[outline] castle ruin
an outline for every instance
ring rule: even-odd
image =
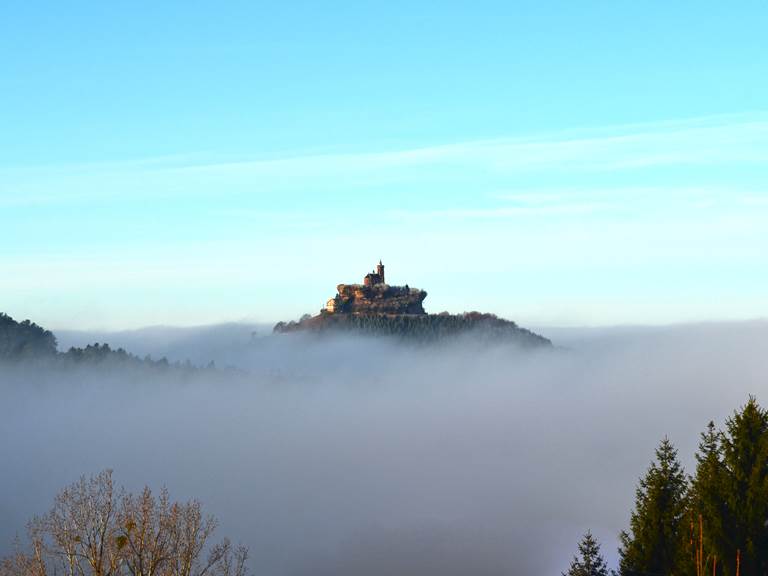
[[[422,304],[427,295],[426,291],[406,286],[391,286],[386,283],[383,263],[380,261],[373,272],[366,274],[362,284],[338,284],[337,289],[337,295],[327,301],[325,308],[321,310],[321,314],[395,315],[426,315]]]
[[[365,286],[371,286],[381,284],[385,284],[384,266],[380,260],[377,266],[375,271],[368,274],[364,277],[363,284]]]

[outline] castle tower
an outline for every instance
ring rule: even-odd
[[[377,273],[380,278],[380,282],[383,284],[386,283],[385,280],[384,266],[380,260],[377,266]]]

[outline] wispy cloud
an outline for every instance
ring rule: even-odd
[[[595,175],[674,167],[749,166],[759,170],[768,164],[768,112],[746,115],[720,116],[678,121],[592,128],[524,137],[479,140],[385,151],[317,153],[276,158],[224,158],[208,155],[190,154],[98,165],[54,166],[0,170],[0,204],[7,206],[54,202],[63,198],[77,200],[115,195],[194,195],[225,197],[244,193],[259,194],[289,190],[310,190],[332,195],[347,190],[362,190],[381,185],[397,188],[405,184],[418,185],[426,193],[448,181],[473,182],[480,186],[488,179],[531,177],[538,174],[561,177]]]
[[[390,210],[386,212],[390,217],[413,219],[455,219],[459,220],[496,219],[559,216],[615,215],[656,216],[663,213],[679,213],[692,210],[719,210],[723,212],[739,208],[744,205],[768,207],[768,189],[762,194],[755,189],[743,190],[736,187],[700,186],[695,187],[675,186],[644,187],[627,185],[599,188],[577,188],[561,187],[490,193],[482,204],[487,204],[481,208],[479,201],[469,207],[429,210]]]
[[[748,206],[753,207],[764,207],[768,208],[768,187],[766,187],[766,191],[762,195],[752,194],[743,196],[740,198],[742,203]]]
[[[522,137],[470,141],[389,151],[301,155],[277,159],[255,159],[169,167],[173,170],[211,171],[244,170],[268,171],[297,166],[332,169],[371,170],[457,162],[479,163],[499,169],[521,169],[551,167],[603,171],[682,163],[688,164],[737,161],[742,162],[760,162],[768,160],[768,113],[706,117],[681,121],[613,126]]]
[[[556,204],[542,205],[516,206],[498,206],[487,208],[463,208],[427,211],[413,211],[391,210],[386,213],[393,218],[428,219],[445,219],[466,220],[489,219],[503,219],[530,216],[569,215],[584,215],[606,210],[610,205],[596,202],[592,203],[565,202]]]

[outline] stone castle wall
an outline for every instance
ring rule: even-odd
[[[426,314],[422,304],[427,295],[426,291],[405,286],[391,286],[384,284],[380,284],[369,286],[358,284],[339,284],[337,287],[338,295],[334,298],[333,313],[362,314]]]

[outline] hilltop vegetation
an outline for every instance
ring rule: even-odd
[[[525,347],[551,346],[551,342],[545,338],[519,326],[514,322],[502,319],[494,315],[475,312],[452,315],[447,313],[410,315],[406,314],[391,315],[379,314],[323,314],[313,317],[304,316],[299,322],[278,323],[274,328],[275,333],[286,333],[300,331],[307,331],[317,333],[353,333],[374,336],[393,337],[404,341],[424,343],[436,343],[464,337],[486,344],[497,343],[510,343]]]
[[[106,343],[96,343],[81,347],[71,347],[64,353],[57,351],[57,339],[53,333],[28,320],[18,322],[8,315],[0,312],[0,361],[13,362],[35,361],[55,364],[59,366],[89,364],[150,367],[155,368],[182,367],[186,369],[193,369],[189,363],[182,364],[178,363],[170,364],[166,358],[155,360],[149,357],[141,358],[121,348],[113,349]]]
[[[57,342],[55,336],[49,331],[28,320],[21,322],[16,321],[5,313],[0,313],[0,359],[16,359],[54,356],[57,352]]]
[[[306,316],[297,322],[279,323],[274,327],[273,333],[307,332],[318,336],[353,335],[390,338],[408,345],[428,346],[460,341],[485,346],[500,344],[526,348],[551,347],[549,340],[519,326],[513,322],[499,318],[495,315],[471,312],[455,315],[445,313],[434,315],[388,314],[321,314],[315,317]],[[96,366],[121,368],[132,367],[153,369],[208,370],[217,368],[209,357],[198,358],[194,366],[189,360],[169,362],[164,356],[158,359],[148,356],[140,357],[122,348],[113,348],[107,343],[93,343],[60,352],[57,348],[57,339],[53,333],[28,320],[19,323],[4,313],[0,318],[0,363],[33,363],[54,368],[65,368],[71,366]],[[279,343],[252,337],[251,343],[246,343],[258,357],[257,347],[269,347]],[[226,371],[241,371],[228,364],[224,364]]]

